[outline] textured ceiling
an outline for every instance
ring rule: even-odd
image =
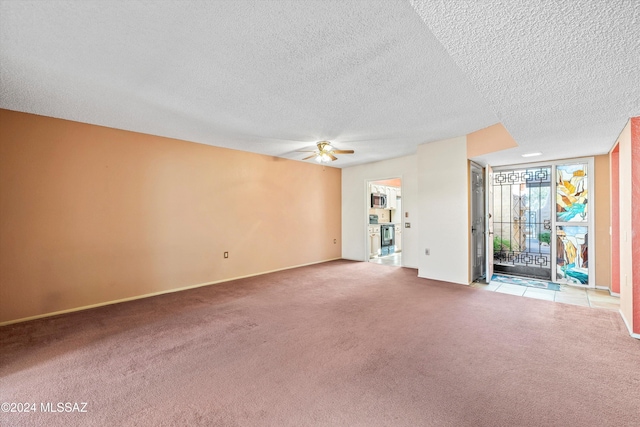
[[[355,149],[355,155],[341,155],[331,166],[344,167],[416,153],[417,144],[463,135],[501,121],[521,147],[477,158],[495,165],[522,162],[522,152],[541,150],[547,159],[608,152],[629,116],[640,115],[639,46],[639,1],[537,2],[535,7],[524,2],[432,1],[159,1],[0,1],[0,107],[15,110],[294,159],[306,157],[295,150],[314,148],[316,140],[331,140],[338,149]]]
[[[502,2],[413,0],[412,4],[430,29],[519,145],[518,148],[487,156],[482,159],[498,165],[513,162],[523,153],[539,151],[544,154],[534,160],[553,159],[605,153],[611,148],[629,117],[640,115],[640,1],[603,0],[583,1],[544,0],[532,2],[514,0]]]

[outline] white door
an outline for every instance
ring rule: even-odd
[[[483,277],[486,268],[485,261],[486,246],[485,243],[485,225],[484,214],[486,207],[484,197],[485,192],[483,174],[482,168],[472,162],[470,176],[471,180],[470,184],[471,198],[471,269],[472,273],[471,280],[475,281]]]

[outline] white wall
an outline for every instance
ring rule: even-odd
[[[456,138],[420,145],[417,152],[418,175],[418,242],[418,277],[440,280],[469,285],[469,217],[468,172],[466,136]],[[425,255],[425,248],[430,248],[430,256]]]
[[[631,129],[631,122],[629,121],[622,132],[619,138],[619,166],[620,222],[619,226],[620,246],[620,311],[631,332],[634,330],[633,319],[633,292],[632,285],[633,271],[632,220],[632,152]]]
[[[351,167],[342,169],[342,258],[361,261],[368,260],[368,256],[366,243],[369,237],[367,232],[368,214],[368,202],[367,182],[398,177],[402,178],[402,208],[404,212],[409,212],[409,217],[405,218],[403,213],[403,220],[411,223],[412,229],[403,228],[402,255],[403,263],[405,267],[417,268],[417,231],[416,226],[417,214],[416,210],[418,194],[417,187],[417,171],[416,156],[412,155],[389,160]]]

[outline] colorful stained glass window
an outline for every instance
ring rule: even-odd
[[[570,165],[560,165],[556,167],[556,206],[557,222],[586,222],[588,218],[587,205],[588,196],[587,179],[587,164],[572,164]]]
[[[557,259],[556,278],[556,282],[570,284],[587,285],[589,282],[588,261],[588,227],[584,226],[556,226],[556,255]]]

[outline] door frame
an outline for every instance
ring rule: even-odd
[[[491,166],[487,164],[484,169],[485,183],[485,242],[486,246],[485,253],[485,260],[486,264],[485,271],[485,282],[489,284],[493,275],[494,269],[493,258],[494,260],[493,247],[493,236],[494,232],[493,215],[493,187],[492,183],[493,179],[493,170]]]
[[[375,182],[399,179],[400,181],[400,187],[401,194],[404,194],[403,184],[404,186],[404,179],[402,175],[397,175],[389,177],[364,179],[365,206],[364,211],[364,221],[365,251],[363,261],[370,262],[370,257],[371,249],[369,231],[369,211],[371,202],[370,197],[370,185]],[[404,227],[404,216],[402,216],[401,227]],[[404,257],[401,258],[401,266],[404,266]]]
[[[557,225],[566,226],[567,222],[558,224],[557,217],[555,213],[557,189],[556,188],[556,170],[557,166],[579,163],[585,163],[588,169],[587,185],[589,195],[587,208],[589,213],[586,225],[588,229],[589,239],[588,246],[589,250],[588,255],[589,260],[588,265],[588,271],[589,279],[588,284],[584,285],[580,284],[570,284],[573,286],[594,289],[596,288],[595,266],[596,252],[595,213],[594,203],[595,203],[595,187],[594,182],[595,176],[594,157],[590,157],[568,158],[569,159],[542,161],[538,162],[499,166],[492,168],[487,165],[488,170],[492,178],[487,180],[487,185],[492,187],[492,179],[493,171],[509,170],[533,167],[540,167],[547,166],[551,168],[551,207],[552,211],[551,220],[551,282],[561,283],[557,281],[557,246],[556,242],[557,236]],[[491,268],[493,268],[493,247],[491,243],[491,257],[489,257],[487,251],[488,268],[490,260]],[[487,217],[487,227],[491,227],[491,234],[493,234],[493,222]],[[493,201],[493,195],[491,192],[491,200],[487,197],[490,206]],[[576,223],[569,226],[585,226],[581,223]],[[489,242],[492,243],[492,239],[487,239],[489,249]],[[490,269],[487,268],[487,275]]]

